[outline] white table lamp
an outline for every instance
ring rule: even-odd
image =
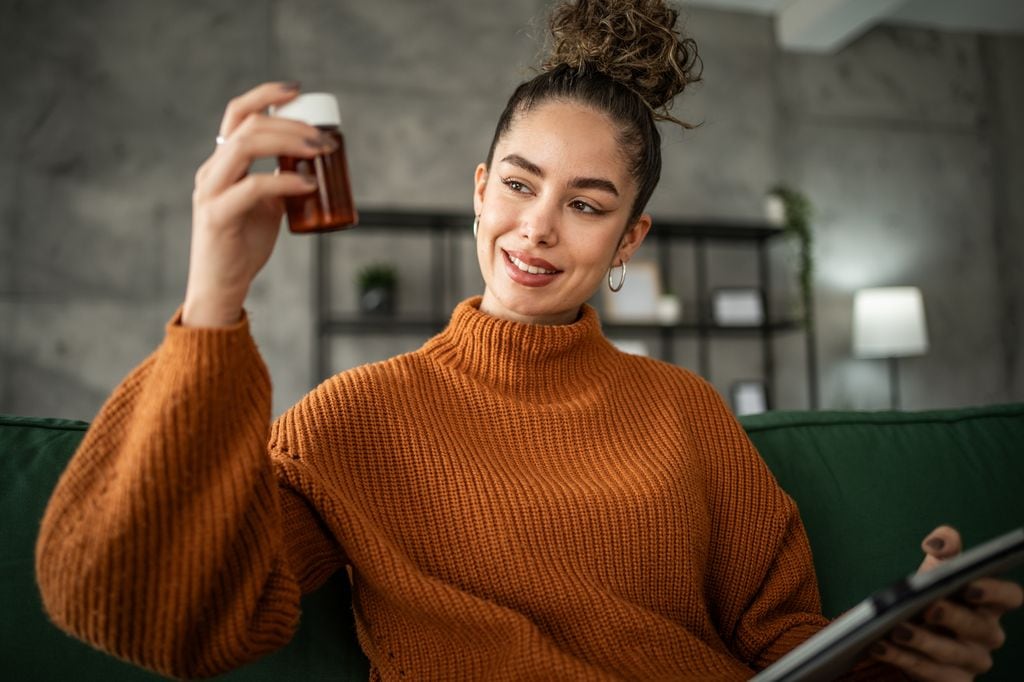
[[[891,403],[893,409],[899,409],[899,384],[897,358],[924,355],[928,350],[928,341],[922,296],[918,287],[887,287],[863,289],[856,292],[854,302],[853,339],[853,354],[859,358],[886,358],[889,362]]]

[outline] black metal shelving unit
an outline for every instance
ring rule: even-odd
[[[640,324],[602,323],[606,332],[633,332],[659,336],[662,360],[674,362],[674,339],[694,335],[698,342],[698,372],[706,378],[710,372],[710,344],[713,337],[754,337],[760,340],[763,373],[769,410],[775,405],[775,374],[773,341],[776,334],[804,332],[805,336],[810,409],[817,409],[818,399],[814,324],[795,319],[778,319],[772,315],[771,277],[768,244],[783,234],[781,228],[762,223],[714,221],[672,221],[659,219],[652,234],[660,272],[665,281],[671,281],[673,265],[669,247],[674,241],[685,240],[694,244],[694,268],[699,305],[696,320],[667,325],[654,323]],[[428,337],[444,328],[450,316],[448,293],[460,289],[457,242],[449,236],[464,234],[472,223],[472,215],[451,213],[391,211],[360,211],[360,226],[381,230],[410,231],[431,234],[432,286],[431,310],[420,318],[337,315],[331,312],[328,290],[329,274],[328,249],[323,240],[332,236],[318,236],[314,289],[316,293],[316,384],[326,378],[330,370],[329,341],[332,336],[377,333],[416,334]],[[753,245],[757,255],[757,280],[764,297],[764,323],[756,326],[718,326],[712,320],[708,271],[708,246],[717,242]],[[804,300],[804,310],[810,310],[813,301]]]

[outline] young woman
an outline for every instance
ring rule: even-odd
[[[617,352],[605,339],[588,300],[600,286],[619,287],[629,261],[652,225],[644,209],[660,173],[660,142],[654,122],[694,76],[695,46],[675,33],[676,13],[658,1],[579,2],[553,13],[554,52],[543,73],[516,89],[499,121],[487,160],[475,170],[474,229],[485,291],[455,308],[449,326],[418,351],[335,375],[271,425],[269,381],[242,308],[250,284],[273,250],[285,195],[311,192],[311,182],[297,175],[247,173],[254,159],[279,155],[313,156],[326,144],[312,127],[263,114],[297,95],[295,84],[263,84],[229,103],[219,135],[226,140],[197,172],[190,272],[185,300],[159,349],[126,378],[102,409],[53,494],[38,540],[37,572],[47,610],[59,626],[112,653],[163,673],[196,677],[229,670],[287,643],[297,625],[300,597],[346,566],[351,572],[358,633],[375,679],[745,679],[824,626],[806,535],[793,501],[780,489],[712,387],[683,368]],[[852,674],[871,677],[901,676],[893,664],[922,679],[963,679],[986,669],[1002,637],[998,615],[1022,601],[1018,585],[983,579],[967,605],[940,601],[922,624],[907,624]],[[959,548],[955,531],[940,527],[925,543],[927,568]]]

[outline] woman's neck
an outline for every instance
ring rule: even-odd
[[[545,309],[517,308],[505,304],[485,288],[479,307],[480,312],[503,320],[525,324],[544,325],[565,325],[574,323],[580,319],[581,306],[577,306],[566,309]]]

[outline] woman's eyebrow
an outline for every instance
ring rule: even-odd
[[[568,187],[576,189],[596,189],[606,191],[616,196],[620,195],[614,183],[609,180],[601,178],[577,177],[570,180]],[[503,158],[501,162],[506,162],[521,168],[541,178],[545,176],[544,171],[538,166],[532,162],[517,154],[510,154]]]
[[[517,154],[510,154],[503,158],[501,162],[506,162],[521,168],[539,177],[544,178],[544,172],[540,167]]]
[[[593,189],[602,190],[610,193],[618,197],[619,193],[614,183],[609,180],[600,178],[577,177],[570,180],[569,187],[577,189]]]

